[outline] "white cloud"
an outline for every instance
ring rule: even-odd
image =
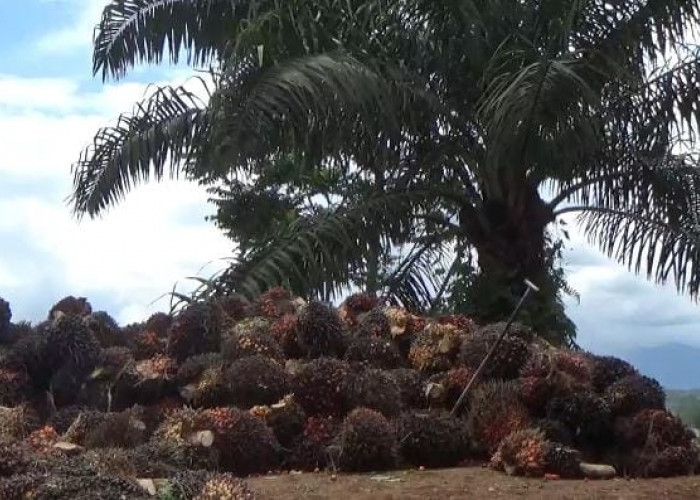
[[[214,210],[206,204],[207,196],[203,188],[184,181],[170,181],[139,186],[101,219],[76,222],[64,200],[71,190],[70,166],[98,128],[108,123],[142,97],[146,86],[132,83],[109,85],[96,92],[81,91],[80,86],[68,80],[25,79],[11,76],[0,77],[0,96],[9,88],[12,98],[0,97],[0,133],[4,144],[0,151],[0,176],[5,180],[0,187],[0,238],[4,243],[0,251],[0,294],[12,302],[17,319],[41,319],[53,302],[65,295],[74,294],[97,297],[115,316],[124,322],[142,319],[151,311],[167,309],[167,299],[151,304],[160,295],[171,290],[174,282],[195,274],[207,262],[230,255],[231,245],[212,224],[202,218]],[[14,192],[5,192],[14,184],[22,187]]]
[[[70,12],[74,13],[73,19],[69,21],[69,24],[49,33],[37,41],[36,49],[40,54],[51,55],[69,52],[78,48],[87,47],[91,44],[95,26],[99,23],[102,11],[109,0],[44,0],[53,3],[62,3]]]

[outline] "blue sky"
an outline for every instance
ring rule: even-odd
[[[190,74],[186,68],[139,68],[123,81],[103,83],[91,74],[91,37],[105,0],[0,0],[0,173],[0,295],[11,301],[16,319],[40,320],[56,300],[67,294],[86,295],[97,308],[109,310],[121,322],[135,321],[156,310],[167,308],[167,300],[151,303],[179,280],[197,273],[201,266],[230,253],[230,244],[203,217],[212,211],[201,188],[180,181],[140,186],[101,220],[74,221],[64,200],[71,190],[70,166],[99,126],[111,123],[121,111],[128,111],[143,94],[148,82],[182,83]],[[700,347],[700,316],[697,306],[668,287],[659,287],[631,274],[586,245],[582,237],[574,232],[571,248],[565,252],[570,282],[581,295],[581,303],[570,299],[568,311],[579,327],[581,345],[601,353],[622,353],[634,346],[650,346],[672,342]]]

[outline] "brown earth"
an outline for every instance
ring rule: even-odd
[[[340,473],[334,478],[328,473],[290,474],[252,478],[247,481],[260,499],[299,499],[310,500],[333,499],[386,500],[420,499],[425,500],[468,499],[516,499],[529,498],[549,500],[556,499],[646,499],[650,500],[700,498],[700,476],[682,477],[666,479],[640,479],[634,480],[618,479],[594,481],[582,480],[550,480],[518,478],[480,467],[465,467],[467,468],[419,471],[414,470],[389,473],[349,475]]]

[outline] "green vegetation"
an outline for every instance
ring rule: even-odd
[[[94,71],[105,79],[120,79],[137,64],[186,61],[194,67],[210,69],[206,100],[183,87],[162,87],[114,125],[100,130],[75,166],[73,209],[77,215],[97,216],[119,201],[136,183],[178,172],[210,187],[219,209],[213,218],[241,246],[230,268],[200,290],[200,297],[236,292],[252,297],[279,283],[304,296],[329,298],[357,284],[416,311],[451,309],[486,321],[500,319],[512,309],[528,277],[543,289],[523,316],[541,335],[561,343],[573,343],[575,328],[563,312],[562,293],[569,291],[557,260],[566,232],[561,216],[578,213],[578,227],[605,253],[657,282],[670,280],[695,297],[699,289],[697,162],[694,147],[700,109],[697,105],[698,55],[686,42],[700,14],[697,1],[624,0],[615,4],[615,16],[600,1],[465,0],[439,3],[431,0],[258,0],[114,0],[106,7],[95,37]]]

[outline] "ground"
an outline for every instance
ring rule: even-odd
[[[563,480],[551,481],[511,477],[480,467],[465,467],[467,468],[420,471],[416,470],[391,473],[349,475],[340,474],[334,479],[327,473],[288,474],[277,476],[269,476],[250,479],[249,483],[260,499],[301,499],[308,500],[333,499],[384,500],[415,499],[425,500],[470,499],[512,499],[533,498],[546,500],[601,499],[675,499],[700,498],[700,476],[665,479],[643,479],[634,480],[616,479],[604,481]]]

